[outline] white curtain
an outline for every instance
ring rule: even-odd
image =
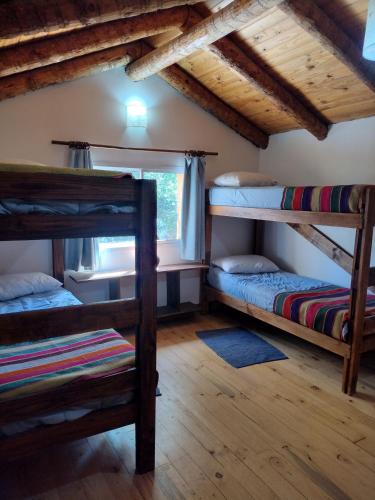
[[[93,238],[76,238],[65,240],[64,250],[65,264],[65,268],[77,271],[82,270],[93,270],[97,267],[98,249],[97,239]],[[93,169],[93,165],[89,145],[85,143],[81,143],[70,146],[69,153],[69,167],[77,168]]]
[[[187,155],[185,159],[185,166],[182,205],[181,236],[181,258],[186,260],[197,261],[205,258],[205,157],[196,155]]]

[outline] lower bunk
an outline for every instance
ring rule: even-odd
[[[133,300],[89,305],[84,305],[55,279],[42,273],[27,273],[11,275],[2,275],[0,282],[0,305],[1,333],[6,343],[0,343],[0,462],[7,462],[30,455],[50,445],[80,438],[137,422],[139,411],[139,380],[136,362],[136,349],[115,330],[109,328],[59,336],[59,325],[64,331],[67,324],[62,324],[60,319],[73,319],[71,330],[80,330],[79,317],[92,327],[101,322],[100,318],[103,314],[116,323],[117,318],[125,313],[125,321],[133,325],[138,314],[130,311],[138,306],[138,302]],[[46,330],[38,339],[38,329],[32,325],[41,318],[45,316]],[[14,334],[14,326],[19,322],[18,332]],[[34,330],[35,341],[30,338],[31,330]],[[57,314],[60,323],[52,320]],[[138,465],[140,473],[144,469]],[[92,321],[86,316],[91,315]]]
[[[350,290],[336,287],[325,282],[304,277],[291,273],[281,271],[269,273],[245,274],[232,274],[224,271],[220,268],[212,266],[207,274],[206,298],[208,302],[217,301],[292,334],[339,355],[344,358],[343,391],[348,393],[349,362],[351,357],[353,340],[351,332],[350,312]],[[361,353],[375,349],[375,329],[374,325],[375,311],[375,295],[368,295],[366,312],[362,334]]]

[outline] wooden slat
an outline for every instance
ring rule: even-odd
[[[54,37],[53,42],[48,38],[2,50],[0,61],[0,77],[31,70],[40,67],[60,62],[77,57],[131,42],[142,38],[151,36],[180,27],[184,24],[189,14],[189,9],[185,7],[176,7],[151,13],[96,25],[89,28]]]
[[[41,426],[15,436],[6,438],[1,438],[0,443],[0,462],[5,463],[22,458],[30,456],[52,445],[72,441],[76,439],[80,439],[134,423],[136,416],[136,406],[134,402],[126,405],[122,405],[115,407],[92,412],[78,420],[68,421],[46,427]]]
[[[123,328],[137,324],[140,319],[140,300],[128,299],[78,305],[48,309],[5,314],[0,315],[0,344],[13,344],[13,343],[60,336],[108,328]]]
[[[349,36],[313,1],[286,0],[279,5],[281,10],[289,15],[311,35],[315,37],[323,47],[336,57],[343,63],[371,90],[375,93],[375,69],[373,64],[362,57],[361,51]]]
[[[253,305],[232,297],[207,285],[206,289],[209,299],[218,301],[276,327],[286,331],[294,335],[342,356],[348,356],[351,347],[345,343],[308,328],[304,326]]]
[[[78,176],[77,174],[33,173],[28,174],[16,172],[0,172],[0,199],[21,199],[31,201],[57,200],[66,201],[105,201],[129,203],[136,202],[136,185],[138,181],[128,178],[120,178],[105,176]]]
[[[51,390],[46,391],[32,395],[8,400],[0,400],[0,425],[4,425],[9,423],[42,415],[47,415],[54,412],[63,411],[75,406],[82,405],[93,400],[98,400],[113,396],[124,394],[128,392],[135,391],[136,383],[136,372],[135,368],[130,368],[129,370],[107,376],[97,377],[95,381],[88,379],[77,380]]]
[[[372,328],[370,333],[364,337],[362,344],[361,351],[361,353],[365,352],[374,351],[375,349],[375,318],[372,323]],[[365,323],[366,325],[366,320]]]
[[[137,229],[136,214],[107,214],[85,215],[31,215],[10,215],[0,216],[0,241],[36,240],[43,239],[53,239],[110,236],[131,236],[135,234]]]
[[[162,9],[183,5],[197,3],[197,0],[151,0],[141,2],[112,0],[60,0],[56,3],[50,0],[10,0],[0,5],[0,47],[8,46],[13,44],[73,30],[96,24],[134,16]]]
[[[318,229],[311,225],[303,224],[297,224],[289,223],[288,225],[312,244],[320,250],[342,268],[346,271],[351,274],[353,265],[353,256],[342,247]]]
[[[268,135],[253,123],[247,119],[240,113],[227,104],[207,88],[185,71],[177,66],[174,65],[161,71],[158,75],[178,91],[186,97],[197,104],[243,137],[250,141],[258,147],[265,149],[268,145]]]
[[[60,239],[53,239],[52,242],[52,254],[53,276],[59,281],[64,284],[64,272],[65,268],[64,261],[64,240]]]
[[[353,214],[326,212],[314,212],[286,210],[254,208],[223,206],[218,206],[210,205],[209,210],[211,215],[263,220],[278,222],[295,223],[322,225],[345,227],[358,228],[362,226],[362,218],[360,214]]]
[[[186,31],[178,37],[147,54],[138,60],[130,64],[126,69],[128,76],[135,81],[143,79],[155,74],[181,60],[194,52],[199,48],[203,48],[235,30],[241,29],[253,19],[261,15],[268,9],[279,4],[283,0],[267,0],[266,2],[262,0],[234,0],[217,13],[213,14]]]

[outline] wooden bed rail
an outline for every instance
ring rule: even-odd
[[[137,201],[137,184],[139,181],[128,178],[129,177],[120,178],[113,176],[96,176],[71,174],[67,173],[58,174],[29,172],[31,173],[9,172],[0,172],[0,199],[19,199],[31,201],[80,201],[115,202],[132,203]]]
[[[77,305],[40,310],[4,314],[0,315],[0,344],[12,344],[19,342],[55,337],[109,328],[116,328],[121,329],[134,326],[140,322],[140,300],[123,299],[114,301],[106,301],[97,303]]]
[[[43,239],[84,238],[106,236],[131,236],[135,235],[137,228],[136,214],[111,214],[65,215],[37,215],[33,214],[23,215],[9,215],[0,216],[0,241],[38,240]]]
[[[43,398],[41,393],[25,397],[8,400],[0,401],[0,427],[5,424],[21,420],[25,417],[25,408],[27,408],[27,418],[54,413],[73,406],[86,403],[94,399],[104,399],[104,398],[135,391],[136,383],[136,370],[133,368],[107,377],[98,377],[95,381],[88,379],[81,379],[45,392]]]

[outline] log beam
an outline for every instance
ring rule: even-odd
[[[360,49],[350,37],[313,1],[285,0],[278,7],[292,18],[304,29],[312,36],[329,52],[344,64],[371,90],[375,93],[375,69],[374,64],[363,59]]]
[[[204,19],[196,25],[183,33],[178,37],[157,48],[142,58],[129,65],[127,69],[128,76],[133,80],[140,80],[157,73],[191,54],[197,50],[206,47],[211,44],[230,33],[240,29],[272,7],[276,6],[284,0],[233,0],[231,3],[218,12]]]
[[[104,50],[59,63],[10,76],[0,79],[0,101],[6,99],[44,88],[48,86],[73,80],[126,65],[133,60],[145,53],[143,46],[137,42],[132,43]]]
[[[196,4],[200,0],[151,0],[145,1],[123,0],[9,0],[0,4],[0,47],[4,47],[27,41],[44,37],[48,35],[54,35],[96,24],[139,15],[158,10],[184,5]]]
[[[243,137],[250,141],[258,147],[265,149],[268,145],[268,135],[231,107],[225,103],[197,80],[175,64],[159,72],[158,75],[178,91],[186,97],[197,104]]]
[[[53,39],[44,39],[14,47],[3,49],[1,53],[0,64],[0,77],[31,70],[43,66],[56,63],[123,44],[129,43],[142,38],[152,36],[176,28],[181,28],[189,17],[190,8],[185,6],[162,10],[156,12],[105,23],[58,36]]]
[[[153,49],[141,42],[133,42],[47,66],[0,79],[0,101],[9,98],[56,84],[73,80],[118,67],[126,66],[129,62],[137,59]],[[213,115],[236,132],[259,147],[266,148],[268,144],[268,135],[248,120],[242,115],[226,104],[186,72],[177,66],[172,66],[164,71],[159,75],[178,91]]]
[[[318,139],[322,140],[326,138],[328,134],[328,123],[316,113],[307,107],[290,91],[283,86],[278,80],[253,60],[251,56],[243,51],[234,41],[227,37],[224,37],[206,48],[216,55],[221,61],[239,74],[251,84],[256,90],[264,95],[271,100],[274,105],[281,111],[286,113],[294,119],[301,127],[306,129]],[[202,21],[201,9],[189,8],[191,13],[188,19],[189,27]]]

